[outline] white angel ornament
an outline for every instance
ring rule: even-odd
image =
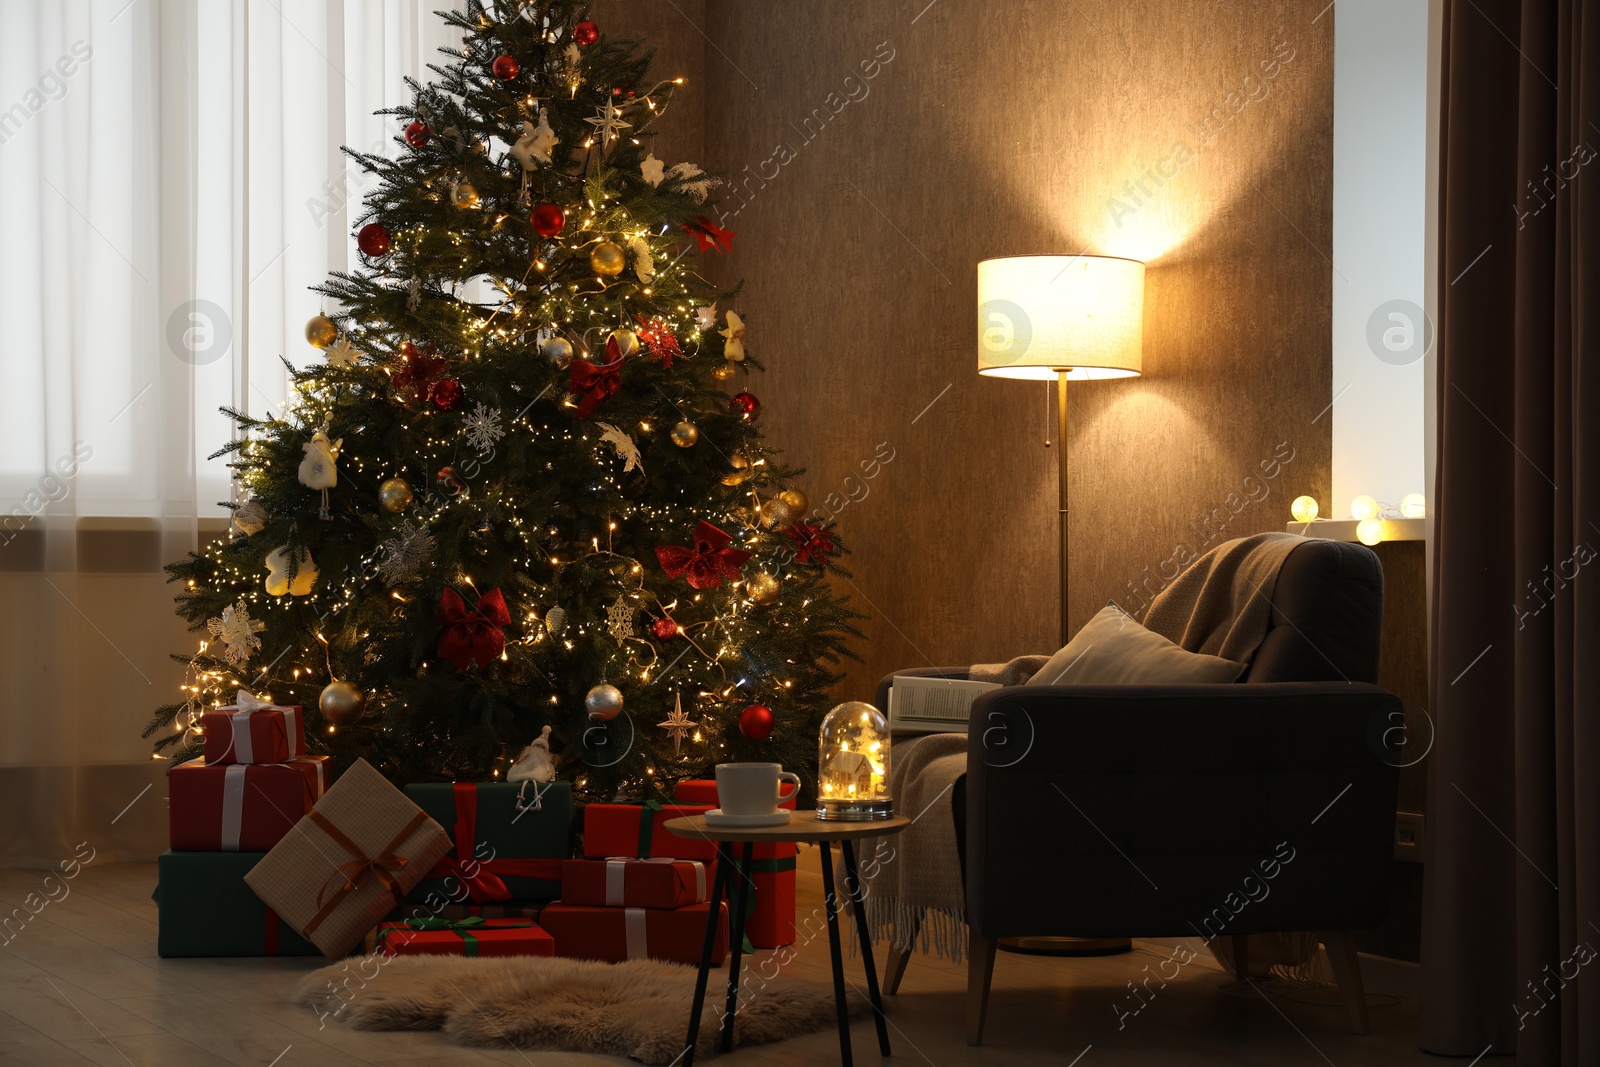
[[[342,439],[330,442],[326,432],[319,430],[313,436],[312,440],[302,446],[305,454],[298,469],[298,480],[309,488],[322,491],[322,501],[318,516],[325,521],[331,519],[328,503],[328,490],[337,485],[337,470],[336,465],[342,446]]]

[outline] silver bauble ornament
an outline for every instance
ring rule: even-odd
[[[329,723],[336,726],[346,726],[358,720],[364,712],[366,696],[360,689],[347,681],[335,679],[322,689],[318,701],[319,710]]]
[[[378,497],[380,504],[385,511],[394,514],[404,511],[413,501],[414,497],[413,491],[407,482],[403,479],[397,477],[384,480],[379,486]]]
[[[567,623],[567,611],[562,607],[558,605],[553,607],[546,613],[544,621],[547,632],[551,638],[557,638],[564,630]]]
[[[548,338],[541,342],[539,347],[540,355],[550,364],[559,369],[567,368],[573,357],[573,347],[569,341],[562,337],[557,336]]]
[[[603,683],[590,689],[584,698],[585,709],[590,719],[601,721],[608,721],[615,718],[622,711],[623,695],[615,686]]]
[[[690,448],[696,444],[700,435],[697,427],[691,422],[686,420],[679,422],[673,426],[670,432],[670,437],[674,445],[681,448]]]
[[[757,573],[746,582],[746,590],[751,600],[760,605],[769,605],[775,602],[781,593],[782,583],[780,579],[770,573],[763,571]]]

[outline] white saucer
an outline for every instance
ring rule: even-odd
[[[732,815],[724,813],[721,809],[713,809],[705,812],[706,825],[711,827],[748,828],[771,827],[785,825],[790,821],[790,817],[793,813],[785,809],[772,813],[756,815]]]

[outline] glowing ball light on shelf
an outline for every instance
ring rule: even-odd
[[[1303,495],[1294,499],[1291,505],[1291,515],[1295,522],[1309,523],[1317,518],[1319,511],[1318,502],[1312,497]]]
[[[1420,493],[1411,493],[1404,496],[1400,503],[1400,510],[1403,517],[1413,519],[1426,518],[1426,504],[1424,496]]]
[[[1380,518],[1370,517],[1360,521],[1357,525],[1357,538],[1365,545],[1372,546],[1382,542],[1384,538],[1384,523]]]
[[[817,818],[821,820],[861,821],[891,818],[894,812],[889,784],[890,768],[890,732],[887,718],[871,704],[853,701],[836,706],[824,717],[819,735],[818,788]]]
[[[1351,516],[1358,521],[1372,519],[1378,517],[1379,505],[1375,498],[1369,495],[1360,495],[1353,499],[1350,506]]]

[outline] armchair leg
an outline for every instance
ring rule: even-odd
[[[912,923],[908,936],[902,939],[900,930],[895,931],[894,942],[904,941],[908,947],[902,950],[896,943],[891,943],[884,975],[883,991],[886,996],[896,994],[908,962],[912,949],[919,934],[923,916],[920,912]]]
[[[967,1020],[967,1044],[975,1046],[981,1044],[996,953],[998,943],[993,939],[980,937],[974,929],[970,937],[968,968]]]
[[[1239,981],[1248,983],[1250,979],[1250,972],[1249,935],[1231,935],[1231,945],[1236,976]]]
[[[1362,984],[1358,959],[1353,939],[1345,931],[1324,931],[1322,937],[1346,1010],[1349,1015],[1354,1033],[1365,1036],[1369,1031],[1369,1021],[1364,991]]]

